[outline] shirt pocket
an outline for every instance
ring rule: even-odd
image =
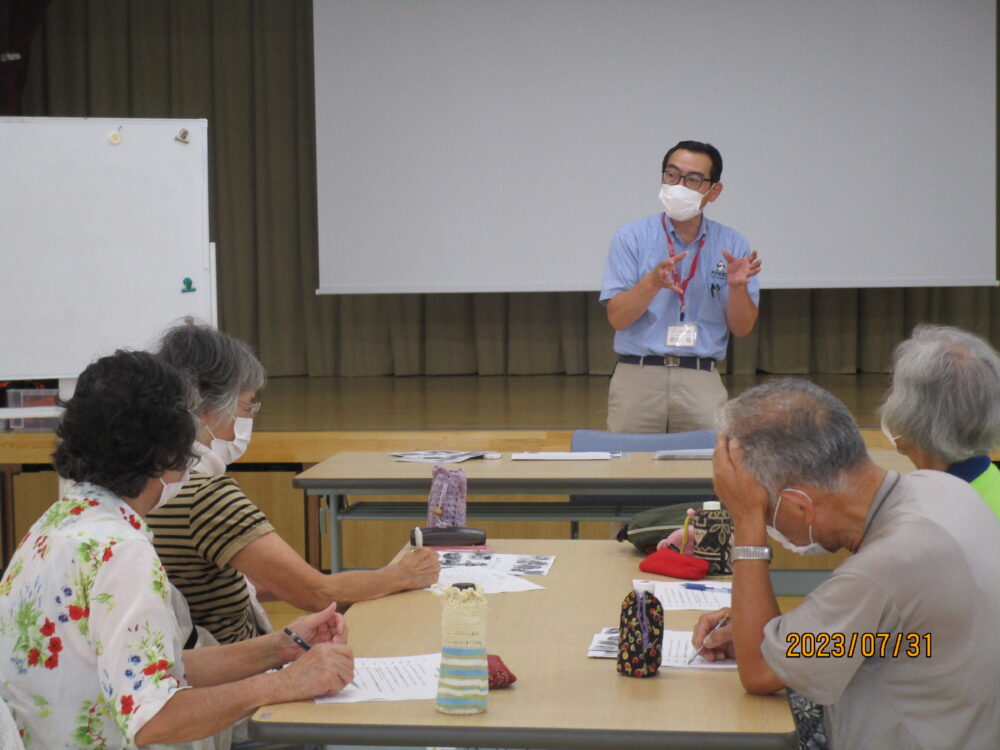
[[[705,284],[703,293],[700,300],[698,310],[698,318],[699,322],[710,324],[726,324],[727,287],[725,281],[712,281]]]

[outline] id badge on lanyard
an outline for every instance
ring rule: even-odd
[[[685,296],[689,284],[696,272],[701,250],[707,240],[703,235],[699,242],[697,250],[686,279],[682,282],[676,265],[673,270],[673,276],[675,283],[681,290],[677,293],[680,305],[680,321],[678,325],[668,326],[665,344],[671,347],[693,347],[697,340],[697,326],[693,323],[685,322],[686,312]],[[666,225],[665,214],[661,214],[661,219],[667,242],[669,255],[672,259],[675,255],[672,239]]]
[[[697,338],[697,326],[693,323],[684,323],[677,325],[669,326],[667,330],[666,345],[672,347],[692,347],[696,344]]]

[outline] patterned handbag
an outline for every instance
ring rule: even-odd
[[[708,561],[709,565],[708,575],[731,575],[731,552],[732,518],[728,511],[724,509],[718,501],[706,501],[701,509],[696,512],[691,523],[694,540],[694,555]]]

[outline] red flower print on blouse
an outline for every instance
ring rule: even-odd
[[[42,627],[40,628],[40,632],[42,635],[47,637],[53,635],[55,628],[55,624],[46,618],[44,623]]]
[[[85,608],[82,608],[76,605],[70,605],[68,612],[70,619],[75,621],[80,619],[89,617],[89,606]]]
[[[112,548],[110,544],[104,551],[102,557],[102,562],[107,562],[113,555]]]
[[[44,664],[45,668],[52,670],[58,666],[58,653],[53,653],[45,660]]]
[[[58,654],[63,648],[60,637],[52,637],[49,641],[49,649],[50,653],[54,654]]]
[[[39,649],[35,648],[31,648],[28,653],[27,658],[28,664],[31,666],[35,666],[38,664],[40,657],[40,653]]]
[[[124,715],[130,714],[132,712],[134,705],[133,697],[130,695],[125,695],[120,698],[121,709],[121,713]]]
[[[79,506],[75,506],[70,509],[69,513],[73,515],[78,515],[82,513],[84,509],[83,507]]]

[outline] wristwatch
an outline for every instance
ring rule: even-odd
[[[761,560],[770,563],[773,558],[772,549],[768,546],[734,546],[731,551],[731,562],[742,560]]]

